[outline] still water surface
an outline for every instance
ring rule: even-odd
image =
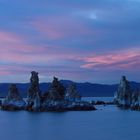
[[[67,112],[60,112],[62,113],[54,112],[36,113],[23,111],[15,112],[0,111],[0,127],[1,125],[0,134],[0,138],[3,140],[79,140],[134,140],[140,140],[140,112],[127,110],[127,111],[122,110],[112,105],[107,106],[98,106],[98,111],[89,111],[83,112],[85,111],[78,112],[80,111],[74,112],[75,111]],[[107,101],[110,98],[106,98]]]

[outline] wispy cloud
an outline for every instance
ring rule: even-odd
[[[85,64],[80,67],[82,68],[92,69],[107,70],[114,69],[114,70],[118,69],[131,70],[135,70],[136,68],[140,68],[140,49],[136,48],[132,48],[134,49],[129,49],[111,52],[107,52],[109,53],[95,55],[83,58],[80,59],[85,63]]]

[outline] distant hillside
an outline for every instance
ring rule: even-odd
[[[110,85],[100,84],[84,83],[76,83],[77,87],[78,90],[81,96],[88,97],[98,97],[105,96],[103,97],[109,96],[113,96],[115,91],[117,90],[118,85],[116,84]],[[17,83],[17,86],[21,95],[23,96],[21,97],[26,97],[29,86],[29,83],[23,83],[25,84]],[[8,88],[10,84],[6,83],[1,83],[0,86],[0,97],[4,97],[6,96],[8,92]],[[49,89],[50,85],[50,83],[40,83],[40,88],[42,92],[43,93]],[[66,80],[61,80],[61,82],[66,88],[71,82],[72,84],[72,81]],[[140,83],[132,82],[130,82],[133,89],[135,88],[139,88],[140,87]]]

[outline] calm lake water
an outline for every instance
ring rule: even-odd
[[[64,112],[58,113],[54,112],[36,113],[23,111],[15,112],[0,111],[0,127],[1,125],[0,134],[0,138],[3,140],[140,140],[140,112],[127,110],[121,110],[115,106],[111,105],[109,106],[98,106],[98,111],[89,111],[83,112],[85,111],[79,112],[80,111],[75,112],[71,111],[72,112]],[[112,98],[103,98],[106,100],[110,100]]]

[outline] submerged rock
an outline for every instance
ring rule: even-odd
[[[32,71],[31,74],[30,82],[30,86],[28,91],[27,100],[27,110],[39,110],[41,106],[41,91],[39,87],[39,81],[38,72]]]
[[[81,97],[78,92],[76,88],[76,84],[72,83],[73,84],[70,84],[66,91],[65,99],[71,101],[80,101],[81,99]]]
[[[11,84],[9,88],[9,90],[8,94],[4,100],[3,99],[2,105],[2,109],[7,110],[20,110],[25,108],[26,104],[25,102],[19,94],[18,90],[15,84]]]

